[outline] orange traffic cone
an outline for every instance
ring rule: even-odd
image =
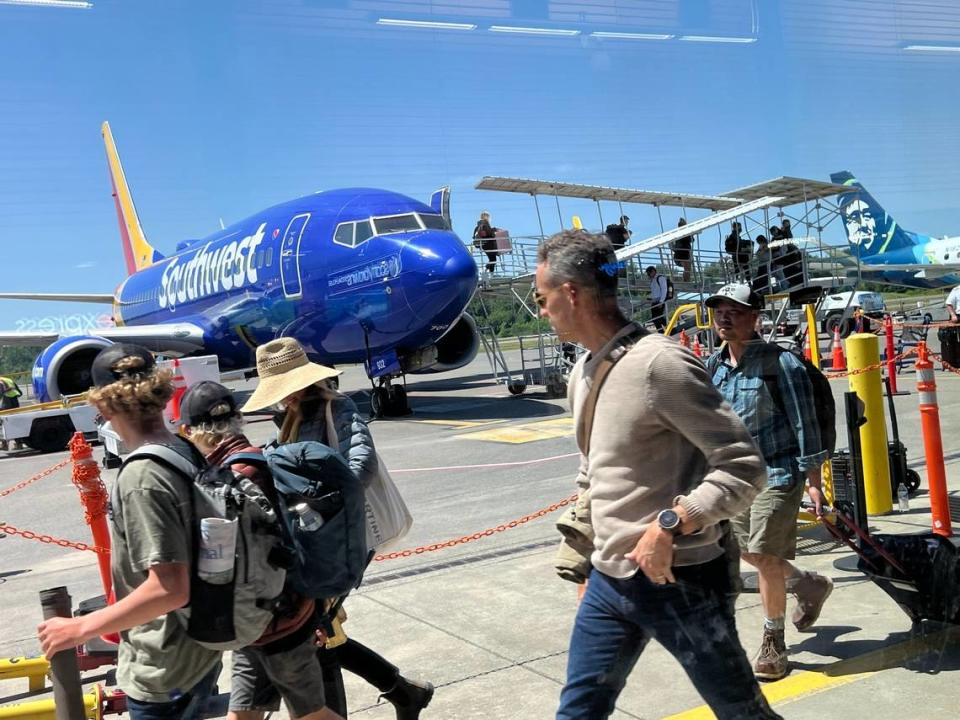
[[[695,356],[701,359],[703,355],[702,348],[697,335],[694,335],[692,350]]]
[[[682,347],[690,348],[690,342],[688,337],[685,331],[681,331],[679,340]]]
[[[845,371],[846,364],[842,341],[840,337],[839,328],[835,326],[831,350],[832,358],[832,371]]]
[[[804,359],[808,361],[812,361],[812,356],[810,336],[809,330],[805,335],[804,349],[803,352]]]

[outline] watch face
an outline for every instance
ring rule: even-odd
[[[679,526],[680,523],[680,519],[677,513],[672,510],[663,510],[658,517],[658,521],[661,527],[667,530],[672,530]]]

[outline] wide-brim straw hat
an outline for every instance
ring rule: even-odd
[[[341,371],[309,361],[304,350],[298,341],[292,338],[279,338],[258,347],[256,353],[256,364],[259,377],[259,384],[243,407],[242,412],[251,412],[274,405],[290,395],[320,381],[340,375]]]

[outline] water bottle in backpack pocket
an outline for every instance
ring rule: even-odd
[[[251,480],[234,474],[228,467],[207,465],[202,455],[190,445],[191,457],[170,446],[153,444],[143,446],[129,455],[127,460],[149,457],[172,469],[189,483],[194,557],[190,569],[190,603],[176,612],[186,627],[188,636],[205,647],[218,650],[232,650],[248,646],[260,637],[273,619],[277,601],[283,589],[288,567],[292,561],[281,521],[267,497]]]
[[[289,578],[291,588],[305,596],[315,598],[332,598],[344,595],[359,585],[369,559],[366,537],[366,525],[364,491],[360,481],[339,453],[323,443],[308,441],[267,448],[264,452],[280,500],[278,509],[291,540],[296,559]]]

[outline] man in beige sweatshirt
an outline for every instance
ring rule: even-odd
[[[582,455],[578,484],[591,490],[591,516],[596,541],[591,570],[571,638],[566,684],[561,695],[558,720],[598,720],[609,717],[627,677],[647,643],[654,637],[676,658],[719,720],[778,718],[763,698],[739,639],[733,617],[734,573],[721,543],[725,534],[719,524],[748,507],[765,483],[765,466],[746,428],[712,386],[702,364],[674,340],[644,331],[622,316],[615,301],[619,266],[609,239],[581,231],[565,231],[548,239],[539,249],[535,299],[542,316],[549,319],[561,341],[580,342],[590,351],[574,367],[568,387]],[[599,368],[609,359],[615,361],[601,384],[589,437],[584,430],[584,406]]]

